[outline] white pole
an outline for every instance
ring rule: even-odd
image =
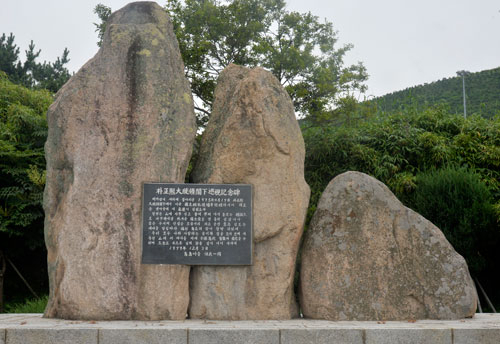
[[[467,115],[466,108],[466,101],[465,84],[465,73],[462,74],[463,84],[463,99],[464,113],[464,117],[465,119]]]
[[[465,119],[467,115],[466,112],[466,101],[465,84],[465,76],[469,74],[469,72],[464,70],[460,70],[462,71],[457,71],[457,75],[460,76],[462,76],[463,86],[463,101],[464,113],[464,117]]]

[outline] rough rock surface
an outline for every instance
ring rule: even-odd
[[[305,237],[302,254],[300,289],[300,302],[305,317],[332,320],[395,320],[418,319],[455,319],[473,316],[476,309],[477,295],[465,261],[452,247],[438,228],[420,215],[403,205],[384,184],[369,176],[358,172],[348,172],[334,178],[324,191]]]
[[[55,101],[48,111],[49,134],[46,144],[47,178],[44,200],[46,217],[45,228],[51,297],[44,316],[71,319],[184,319],[189,301],[189,266],[141,265],[141,202],[142,182],[183,182],[196,132],[196,126],[190,87],[184,76],[183,65],[171,22],[163,9],[154,2],[139,2],[130,4],[110,16],[102,46],[98,53],[74,75],[58,93]]]
[[[254,226],[253,265],[244,267],[193,267],[190,280],[191,298],[189,313],[191,318],[239,320],[244,319],[288,319],[298,314],[293,290],[294,268],[310,193],[309,188],[304,179],[304,145],[291,100],[276,78],[261,68],[249,69],[230,64],[221,74],[216,90],[213,112],[203,137],[198,161],[193,173],[193,182],[253,184],[253,216]]]

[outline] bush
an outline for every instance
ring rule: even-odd
[[[47,292],[46,253],[43,236],[44,213],[42,207],[42,203],[45,180],[45,167],[44,148],[47,132],[46,112],[53,99],[52,95],[46,90],[33,90],[11,83],[4,73],[0,71],[0,250],[13,261],[35,290]],[[5,277],[5,300],[9,301],[26,297],[28,291],[16,274],[8,266]]]
[[[485,258],[490,250],[494,248],[499,241],[499,233],[496,224],[496,218],[493,206],[491,193],[479,175],[466,168],[446,167],[441,169],[417,174],[417,183],[411,207],[439,227],[453,246],[466,260],[472,274],[477,275],[484,270],[486,263]]]
[[[43,221],[42,199],[45,180],[45,169],[44,146],[47,134],[46,112],[53,99],[48,91],[34,91],[12,83],[0,71],[0,238],[4,239],[0,245],[0,250],[7,250],[12,247],[7,243],[6,237],[17,236],[22,237],[31,248],[43,246],[43,238],[42,233]]]

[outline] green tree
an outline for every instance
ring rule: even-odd
[[[329,21],[321,23],[318,17],[308,13],[293,12],[286,10],[285,0],[238,0],[228,1],[206,0],[168,0],[166,7],[172,19],[186,67],[186,74],[191,82],[193,92],[201,102],[197,108],[201,113],[209,114],[213,98],[213,92],[219,73],[230,63],[253,67],[261,66],[271,71],[286,89],[292,98],[296,109],[301,115],[314,117],[332,110],[336,107],[338,100],[355,92],[364,92],[366,87],[363,83],[367,78],[366,70],[361,63],[351,66],[344,66],[343,59],[345,54],[353,46],[347,45],[337,48],[337,34]]]
[[[47,132],[47,125],[45,114],[53,99],[51,94],[45,90],[30,90],[22,86],[11,83],[5,74],[0,71],[0,205],[0,235],[17,236],[25,236],[26,242],[29,246],[35,247],[44,244],[40,240],[40,228],[30,228],[32,224],[43,218],[43,211],[41,205],[45,180],[45,167],[44,148]],[[2,245],[7,241],[1,239]]]
[[[69,79],[70,74],[65,66],[69,61],[69,51],[65,48],[61,57],[58,57],[55,62],[46,62],[40,63],[36,61],[40,54],[41,50],[36,50],[32,40],[26,52],[26,59],[23,63],[19,59],[19,48],[14,42],[15,37],[12,33],[7,37],[4,33],[0,38],[0,70],[6,73],[11,81],[29,88],[46,89],[55,93]]]
[[[0,38],[0,70],[5,72],[9,76],[11,80],[18,78],[18,74],[22,67],[18,61],[19,52],[19,48],[14,43],[15,36],[11,33],[8,38],[4,33]]]
[[[34,289],[43,290],[47,287],[46,266],[44,257],[46,253],[43,238],[43,229],[44,215],[42,204],[45,176],[44,144],[47,133],[46,111],[53,100],[52,94],[46,90],[32,90],[11,82],[5,73],[0,71],[0,256],[3,254],[16,264]],[[6,290],[10,300],[16,294],[24,293],[28,291],[18,278],[14,276],[6,280]],[[6,271],[12,276],[15,274],[11,271]]]
[[[29,282],[33,289],[47,291],[47,277],[45,260],[46,252],[43,237],[44,213],[42,207],[42,203],[45,180],[45,161],[43,148],[47,133],[46,112],[53,99],[52,93],[57,91],[70,77],[69,71],[65,68],[69,52],[65,48],[62,55],[54,62],[36,62],[41,50],[36,50],[33,41],[29,45],[24,62],[19,60],[19,49],[14,42],[15,38],[12,33],[7,37],[4,33],[0,38],[0,270],[3,271],[7,261],[14,262]],[[16,297],[23,297],[29,291],[17,276],[13,276],[14,272],[8,268],[5,275],[0,273],[0,294],[4,285],[2,278],[6,278],[5,289],[9,301],[14,301]],[[0,295],[0,304],[4,300]]]

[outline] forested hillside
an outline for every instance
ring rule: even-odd
[[[375,99],[379,110],[386,112],[392,112],[408,105],[416,106],[421,109],[426,105],[446,104],[449,108],[450,113],[463,114],[462,81],[462,77],[458,77],[447,78],[431,83],[412,87],[399,91],[391,93]],[[467,114],[477,113],[484,117],[489,118],[499,112],[500,106],[500,67],[493,69],[470,74],[465,77],[467,108]]]

